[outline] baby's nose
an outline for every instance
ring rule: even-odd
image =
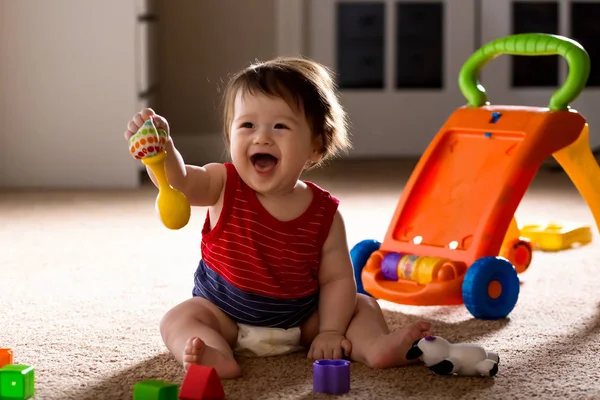
[[[264,145],[268,145],[272,144],[272,140],[270,136],[267,132],[263,131],[259,131],[255,136],[254,141],[255,144]]]

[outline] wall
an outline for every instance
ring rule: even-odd
[[[161,0],[158,5],[160,18],[159,31],[161,57],[159,71],[160,92],[156,110],[169,120],[174,141],[188,163],[203,163],[221,159],[225,152],[221,130],[220,90],[226,82],[228,75],[244,67],[256,59],[267,59],[276,55],[276,0],[254,0],[250,1],[230,0]]]
[[[396,0],[381,0],[369,3],[334,0],[306,0],[309,6],[306,18],[306,55],[330,67],[336,72],[341,101],[348,114],[350,122],[353,148],[349,156],[354,158],[417,157],[423,152],[456,107],[465,103],[459,88],[457,77],[464,62],[473,53],[475,33],[475,9],[473,0],[443,0],[417,2]]]
[[[331,0],[287,0],[287,4],[308,3],[308,11],[289,14],[297,15],[296,24],[285,23],[280,30],[294,36],[304,54],[335,69],[341,74],[342,70],[366,73],[370,78],[383,72],[383,84],[378,88],[342,88],[341,100],[350,117],[353,148],[350,157],[419,157],[452,112],[466,102],[458,86],[458,74],[464,63],[481,44],[512,33],[514,19],[511,6],[515,2],[492,0],[441,0],[416,2],[409,0],[379,0],[375,2]],[[574,2],[570,0],[547,2],[533,1],[516,4],[548,8],[554,3],[558,8],[556,28],[548,28],[552,13],[539,11],[524,16],[521,9],[519,32],[530,30],[557,33],[580,40],[589,52],[592,62],[592,75],[600,76],[595,59],[600,57],[599,32],[600,0]],[[526,105],[545,106],[557,87],[512,87],[510,56],[501,56],[486,64],[480,78],[490,97],[492,104]],[[434,16],[431,11],[398,11],[399,6],[421,7],[434,6],[443,4],[443,37],[442,88],[412,89],[405,87],[398,91],[396,85],[398,65],[423,67],[415,73],[407,73],[408,68],[402,68],[404,74],[411,75],[418,81],[422,72],[435,71],[436,59],[423,51],[434,37],[428,35],[436,33],[435,24],[425,18]],[[590,79],[585,90],[571,106],[586,117],[592,128],[590,142],[593,148],[600,148],[600,135],[594,135],[593,129],[600,124],[600,114],[596,110],[600,100],[600,84]],[[379,17],[378,10],[346,14],[346,20],[336,22],[339,3],[356,7],[381,5],[383,11]],[[401,48],[397,48],[399,36],[410,37],[423,36],[419,41],[407,40]],[[566,78],[566,63],[561,62],[559,80],[561,84]],[[337,44],[338,27],[344,28],[346,39]],[[419,24],[400,34],[400,26],[409,27],[412,21]],[[338,57],[345,52],[343,68],[338,67]],[[531,71],[549,72],[539,65]],[[302,21],[304,29],[299,31],[294,28]],[[523,57],[522,60],[534,61],[532,57]],[[421,117],[426,109],[427,118]],[[572,11],[577,6],[580,12]]]
[[[138,183],[138,163],[128,153],[122,134],[128,121],[138,106],[135,82],[135,2],[119,0],[55,0],[49,1],[27,0],[0,0],[0,124],[0,186],[50,187],[135,187]]]
[[[7,167],[6,164],[6,154],[7,150],[5,136],[8,134],[5,129],[0,129],[0,188],[4,185],[7,179],[6,174]],[[0,0],[0,57],[7,52],[7,41],[1,39],[7,36],[6,26],[3,15],[4,17],[7,13],[6,8],[6,1]],[[0,89],[0,126],[4,125],[7,120],[6,116],[8,99],[3,90]],[[3,68],[0,68],[0,78],[2,73]],[[0,85],[2,82],[1,77],[0,79]]]

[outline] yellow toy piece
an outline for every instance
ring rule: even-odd
[[[168,229],[176,230],[185,227],[189,221],[191,214],[191,208],[187,199],[183,193],[171,187],[166,177],[165,166],[166,150],[161,153],[151,158],[145,158],[140,160],[151,169],[157,180],[159,192],[156,201],[156,208],[163,223]]]
[[[535,248],[545,251],[558,251],[571,248],[575,244],[584,245],[592,242],[592,234],[590,226],[580,226],[574,225],[566,226],[555,223],[550,223],[546,225],[535,225],[537,224],[524,225],[521,229],[521,236],[528,238],[532,243]]]
[[[586,202],[598,226],[600,226],[600,180],[600,168],[589,146],[589,126],[587,122],[575,142],[554,153],[553,156],[570,178]],[[548,251],[557,251],[569,248],[576,243],[583,245],[592,241],[591,227],[587,226],[571,226],[565,227],[558,224],[550,224],[544,227],[533,225],[524,226],[521,230],[521,235],[527,237],[531,235],[533,241],[538,249]]]
[[[531,253],[528,257],[526,253],[527,242],[530,242],[532,247],[545,251],[558,251],[568,249],[575,244],[585,245],[592,241],[591,226],[579,226],[571,224],[565,226],[555,223],[544,225],[529,224],[519,228],[515,218],[513,217],[503,243],[500,255],[512,261],[519,273],[524,272],[528,267],[531,260]],[[591,211],[596,223],[600,228],[600,190],[600,168],[589,146],[589,125],[586,123],[576,141],[553,154],[554,158],[561,166],[575,185]]]
[[[180,229],[186,225],[189,221],[191,213],[191,207],[185,195],[171,186],[168,181],[165,169],[165,161],[167,154],[164,147],[169,135],[163,130],[157,130],[152,121],[148,119],[129,140],[130,150],[131,155],[136,159],[140,160],[150,168],[156,178],[159,192],[156,201],[156,208],[163,224],[169,229],[175,230]]]

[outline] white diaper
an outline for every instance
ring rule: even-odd
[[[238,336],[236,348],[234,350],[236,355],[248,357],[263,357],[287,354],[302,350],[304,346],[300,346],[300,340],[301,332],[299,327],[287,329],[263,327],[252,326],[243,324],[238,324]]]

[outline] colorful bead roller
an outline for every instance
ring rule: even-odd
[[[388,280],[397,281],[401,279],[409,279],[423,285],[427,284],[434,280],[446,280],[453,279],[463,269],[461,263],[454,262],[447,259],[434,257],[423,256],[419,256],[408,254],[402,254],[395,252],[390,252],[385,255],[381,264],[381,269],[384,279]]]

